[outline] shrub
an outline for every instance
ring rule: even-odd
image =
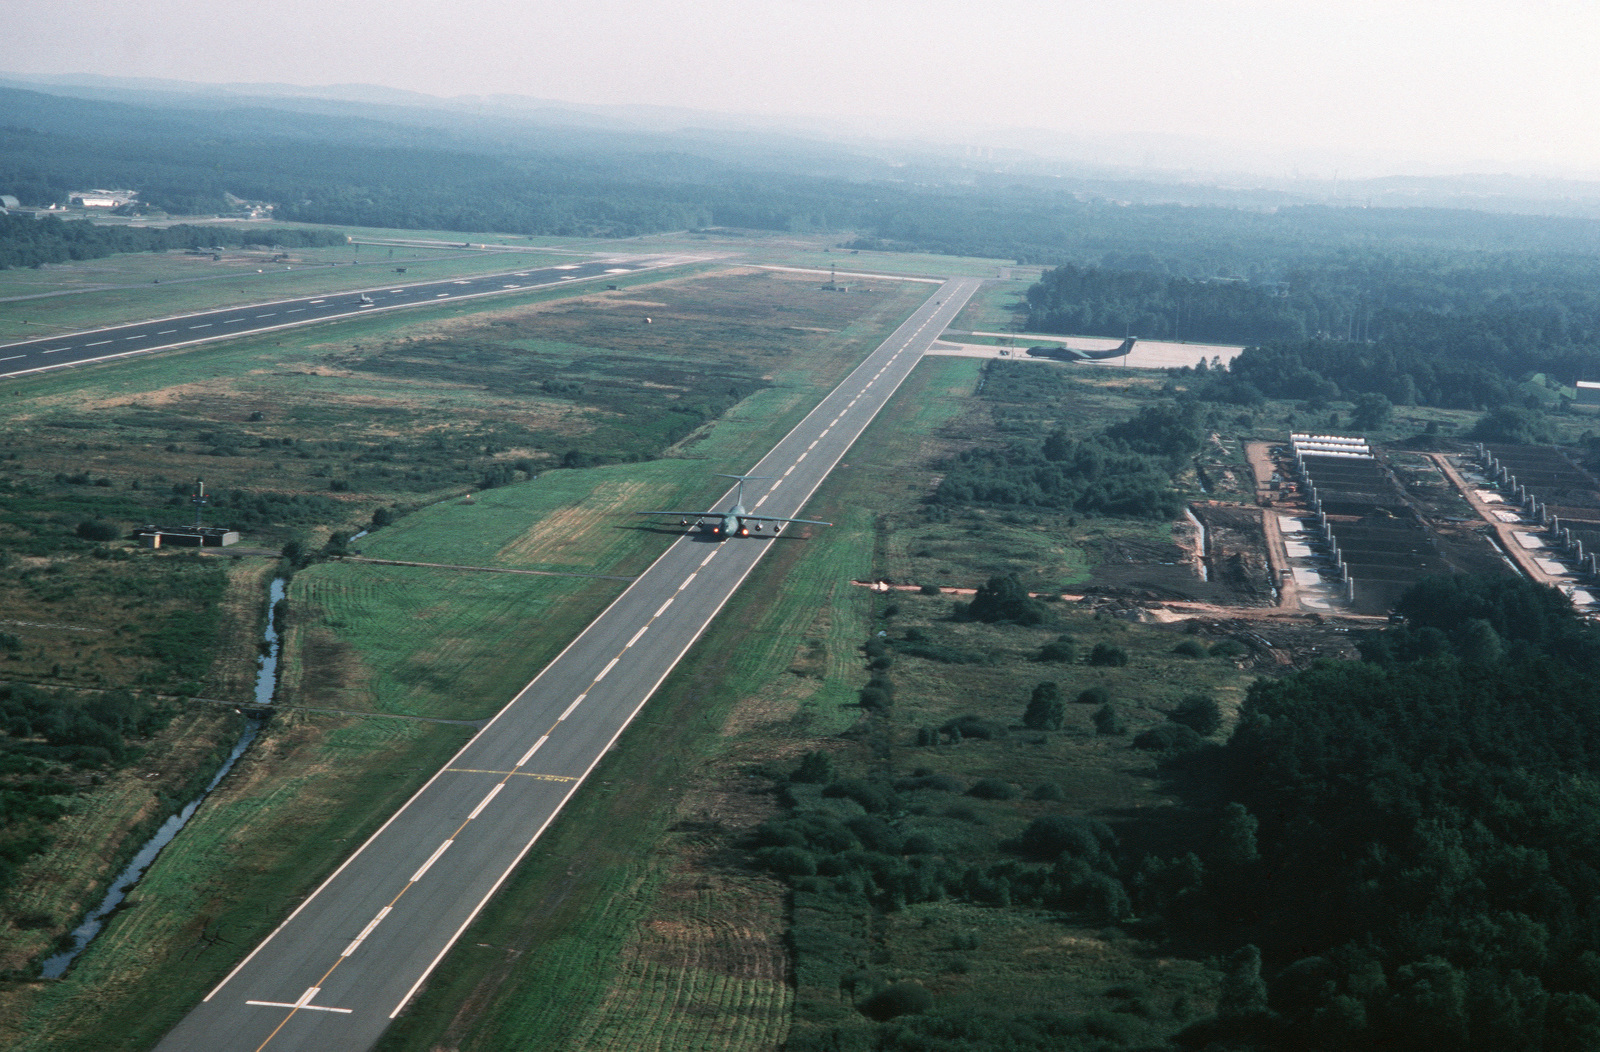
[[[1108,688],[1102,685],[1097,685],[1081,691],[1076,698],[1076,703],[1086,705],[1105,705],[1111,703],[1111,694]]]
[[[1193,639],[1188,639],[1181,642],[1173,649],[1173,653],[1179,656],[1196,659],[1204,658],[1207,652],[1203,644]]]
[[[1168,722],[1145,731],[1135,737],[1132,743],[1135,748],[1150,751],[1173,751],[1191,749],[1201,744],[1203,740],[1193,729],[1182,724]]]
[[[1033,730],[1058,730],[1062,725],[1065,714],[1065,703],[1058,685],[1054,681],[1040,682],[1034,689],[1023,715],[1024,726]]]
[[[1011,622],[1021,625],[1039,625],[1047,619],[1048,612],[1042,603],[1030,597],[1016,575],[995,576],[983,585],[979,586],[972,601],[966,607],[967,616],[974,620],[987,623]]]
[[[756,853],[757,860],[772,871],[785,876],[814,876],[817,872],[816,858],[809,852],[797,847],[789,846],[760,848]]]
[[[967,790],[967,795],[981,799],[998,800],[1013,800],[1018,795],[1016,790],[1011,784],[996,778],[981,778]]]
[[[1210,654],[1215,657],[1230,659],[1242,656],[1250,652],[1246,645],[1235,639],[1225,639],[1218,642],[1211,647]]]
[[[878,812],[891,810],[893,805],[893,795],[885,788],[862,781],[846,779],[833,782],[824,789],[822,795],[831,798],[845,798],[853,800],[869,812]]]
[[[972,739],[995,740],[1006,737],[1006,728],[997,722],[985,719],[973,714],[967,714],[949,721],[941,726],[940,730],[953,740]]]
[[[1065,853],[1072,857],[1091,861],[1100,857],[1106,848],[1114,845],[1117,839],[1108,826],[1096,820],[1058,815],[1048,815],[1034,820],[1024,831],[1019,842],[1022,852],[1029,856],[1045,860],[1053,860]]]
[[[1037,786],[1030,795],[1033,800],[1042,801],[1059,801],[1065,799],[1065,795],[1059,784],[1052,782],[1045,782]]]
[[[1176,710],[1169,715],[1168,719],[1173,722],[1188,727],[1201,736],[1209,736],[1219,729],[1221,722],[1220,709],[1217,700],[1205,694],[1194,694],[1183,697]]]
[[[925,1014],[931,1010],[934,1002],[932,994],[919,984],[908,982],[893,983],[866,998],[856,1006],[863,1015],[880,1022],[888,1021],[902,1015]]]
[[[955,793],[964,791],[966,784],[959,779],[947,774],[933,773],[918,773],[909,778],[896,780],[893,787],[898,791],[913,791],[917,790]]]
[[[941,590],[939,586],[934,584],[923,584],[919,590],[920,594],[927,596],[936,596],[941,594]]]
[[[75,532],[78,537],[87,540],[104,542],[118,539],[121,535],[121,531],[114,524],[99,520],[84,520],[77,524]]]
[[[904,848],[905,838],[884,820],[873,815],[863,815],[849,819],[845,824],[867,850],[888,855],[899,855]]]
[[[1126,733],[1127,728],[1116,708],[1108,702],[1102,705],[1093,715],[1093,719],[1097,734],[1104,736],[1114,736]]]
[[[832,782],[835,776],[835,765],[831,755],[818,751],[812,751],[804,755],[795,771],[790,776],[790,781],[812,784],[826,784]]]
[[[1055,641],[1045,644],[1034,658],[1036,662],[1072,663],[1076,661],[1076,648],[1074,643],[1069,637],[1063,636]]]
[[[1127,666],[1129,658],[1126,650],[1118,646],[1101,642],[1095,645],[1089,656],[1088,663],[1095,666],[1112,667]]]

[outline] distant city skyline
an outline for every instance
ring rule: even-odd
[[[1027,146],[1029,128],[1115,149],[1116,163],[1315,175],[1320,177],[1485,172],[1600,177],[1600,143],[1585,119],[1600,111],[1600,73],[1592,55],[1600,36],[1600,6],[1557,0],[1392,0],[1125,0],[1118,2],[995,0],[982,4],[934,0],[677,0],[603,0],[561,5],[488,0],[396,0],[384,6],[264,0],[238,5],[129,5],[109,0],[14,0],[8,7],[8,46],[0,66],[15,74],[169,78],[210,83],[371,84],[443,97],[506,94],[577,103],[662,106],[773,118],[822,118],[881,134]]]

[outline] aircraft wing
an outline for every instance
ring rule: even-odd
[[[746,513],[739,516],[742,521],[756,521],[811,524],[823,526],[832,526],[834,523],[815,520],[811,520],[754,515]]]
[[[722,518],[723,512],[659,510],[657,511],[638,511],[633,514],[649,516],[654,515],[687,517],[706,518],[713,517]]]

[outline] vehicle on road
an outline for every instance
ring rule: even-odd
[[[828,526],[833,524],[822,521],[759,515],[744,508],[743,486],[746,481],[769,479],[774,476],[737,475],[717,473],[718,477],[726,477],[738,480],[738,488],[734,506],[725,512],[641,511],[634,514],[649,516],[680,516],[680,525],[694,529],[701,529],[719,541],[731,536],[748,537],[753,532],[759,534],[766,528],[774,535],[780,532],[783,524],[794,523]]]

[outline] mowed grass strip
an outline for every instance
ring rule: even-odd
[[[625,588],[625,582],[565,577],[542,577],[398,566],[347,563],[317,565],[295,575],[288,590],[289,622],[281,704],[466,720],[485,719],[505,705],[572,636]]]

